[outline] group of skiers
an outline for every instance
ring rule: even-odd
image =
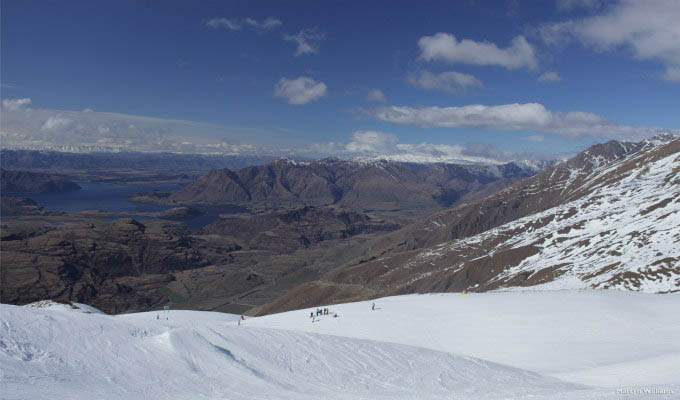
[[[321,309],[322,308],[317,308],[316,311],[316,316],[323,315],[328,315],[329,313],[329,308],[325,308]],[[314,318],[315,316],[315,314],[313,310],[310,314],[310,318]]]
[[[317,321],[317,317],[331,314],[331,312],[329,308],[317,308],[316,311],[316,315],[314,311],[310,312],[310,318],[312,319],[312,323]],[[332,317],[336,318],[340,316],[336,313],[332,313]]]
[[[316,322],[316,318],[320,316],[327,315],[329,315],[331,309],[327,308],[317,308],[316,311],[311,311],[310,314],[310,319],[312,319],[312,322]],[[371,308],[372,311],[376,309],[376,307],[375,303],[372,303]],[[339,316],[337,313],[333,313],[333,317],[337,318]]]

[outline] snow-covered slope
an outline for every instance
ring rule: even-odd
[[[547,289],[562,288],[578,289],[586,287],[632,290],[648,292],[680,291],[680,153],[673,152],[648,161],[642,156],[626,161],[625,171],[620,171],[621,163],[611,163],[591,174],[581,187],[588,186],[588,194],[571,202],[518,220],[469,238],[436,247],[421,255],[421,262],[430,262],[448,252],[467,247],[475,247],[485,242],[493,242],[497,245],[482,257],[492,258],[497,253],[526,247],[533,254],[508,268],[487,283],[514,286],[540,276],[531,286]],[[612,174],[616,176],[615,181],[607,178]],[[629,168],[633,162],[638,168]]]
[[[366,297],[411,293],[424,293],[468,290],[483,291],[511,288],[560,289],[619,289],[654,293],[680,291],[680,139],[668,136],[637,143],[611,142],[595,146],[564,163],[518,183],[482,200],[441,212],[385,237],[358,261],[330,272],[326,281],[338,285],[360,285]],[[290,300],[284,296],[273,305],[278,306]]]
[[[104,314],[102,311],[94,307],[85,304],[74,302],[65,303],[63,302],[57,302],[50,300],[44,300],[24,305],[28,307],[44,309],[53,309],[60,310],[79,311],[85,313],[89,313]]]
[[[523,370],[470,358],[402,345],[278,330],[237,326],[235,316],[213,313],[170,311],[168,320],[155,320],[156,312],[114,317],[49,310],[2,306],[3,317],[1,349],[3,398],[187,398],[269,399],[274,398],[449,398],[453,394],[485,398],[567,393],[583,388]]]
[[[249,326],[263,326],[406,344],[457,354],[463,354],[552,376],[575,383],[614,388],[630,385],[680,385],[680,321],[680,293],[662,295],[615,291],[590,290],[586,291],[537,291],[470,293],[465,295],[449,293],[395,296],[370,301],[333,305],[332,309],[341,318],[325,318],[319,323],[309,323],[309,309],[270,315],[246,321]],[[376,303],[376,311],[371,310],[371,303]]]
[[[376,300],[377,310],[371,311],[370,302],[346,304],[331,307],[340,317],[324,316],[312,323],[307,310],[247,319],[239,326],[235,315],[188,311],[157,312],[112,316],[83,312],[66,307],[37,308],[0,305],[0,388],[0,398],[53,399],[129,398],[218,399],[509,399],[587,399],[618,398],[617,385],[680,392],[680,375],[676,367],[680,359],[680,323],[676,312],[680,295],[653,295],[607,292],[539,292],[456,295],[413,295]]]

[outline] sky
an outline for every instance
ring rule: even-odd
[[[479,156],[497,159],[548,158],[573,154],[593,143],[611,140],[638,140],[664,132],[680,134],[680,6],[679,0],[621,1],[587,0],[523,1],[324,1],[61,1],[3,0],[1,6],[1,143],[3,147],[44,148],[66,145],[90,146],[94,149],[240,154],[261,153],[307,157],[396,155],[451,159]]]

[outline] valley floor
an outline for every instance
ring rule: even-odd
[[[470,294],[409,295],[377,299],[373,310],[371,301],[330,306],[331,314],[310,319],[310,310],[301,310],[238,321],[238,315],[190,311],[155,312],[110,316],[54,304],[41,308],[0,305],[0,397],[4,399],[86,399],[161,398],[184,399],[210,398],[221,399],[508,399],[581,399],[622,398],[622,393],[651,391],[650,398],[676,398],[680,393],[680,293],[660,295],[613,291],[541,291]]]

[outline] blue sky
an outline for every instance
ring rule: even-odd
[[[143,150],[218,151],[289,151],[307,154],[373,154],[415,152],[465,153],[469,143],[485,143],[496,155],[513,153],[566,154],[608,139],[636,139],[680,127],[680,33],[680,2],[669,0],[646,2],[583,0],[531,1],[332,2],[328,1],[269,2],[253,1],[50,1],[10,0],[2,2],[2,56],[3,142],[18,145],[48,143],[95,144]],[[230,146],[214,147],[215,139]]]

